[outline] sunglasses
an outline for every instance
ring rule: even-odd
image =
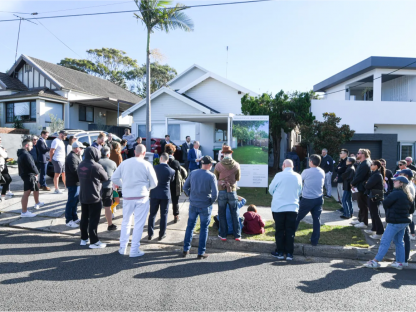
[[[399,164],[399,166],[405,166],[405,164]]]

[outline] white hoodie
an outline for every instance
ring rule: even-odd
[[[136,157],[132,157],[122,162],[113,174],[111,178],[111,181],[118,186],[122,186],[123,198],[143,197],[149,197],[149,191],[157,186],[158,182],[155,172],[152,165],[147,161],[141,158]]]

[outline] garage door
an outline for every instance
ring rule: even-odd
[[[346,148],[350,153],[352,153],[356,154],[360,148],[370,149],[371,153],[371,159],[378,159],[382,158],[382,154],[381,141],[358,141],[353,140],[342,145],[342,148]]]

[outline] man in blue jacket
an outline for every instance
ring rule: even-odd
[[[49,156],[49,153],[50,149],[46,143],[46,141],[49,135],[49,132],[45,130],[44,129],[41,133],[41,137],[39,139],[36,144],[36,148],[38,152],[38,159],[37,166],[40,173],[39,176],[39,180],[40,186],[43,191],[50,191],[50,189],[46,184],[46,176],[48,161],[47,156]]]
[[[326,194],[325,197],[327,198],[331,198],[332,188],[332,178],[333,168],[334,162],[332,157],[328,155],[328,151],[325,147],[322,151],[322,155],[321,159],[320,168],[324,171],[325,175],[325,181],[324,185],[326,190]]]
[[[151,240],[154,234],[155,220],[156,215],[160,206],[160,217],[161,215],[160,223],[159,240],[163,240],[166,236],[167,218],[168,215],[169,201],[171,197],[170,188],[170,183],[174,182],[175,176],[175,172],[167,163],[169,159],[169,155],[166,153],[162,153],[160,157],[160,164],[154,167],[155,172],[157,177],[158,183],[157,187],[150,191],[150,212],[148,220],[148,240]]]
[[[188,154],[189,168],[191,173],[192,171],[200,168],[200,161],[202,157],[202,153],[199,149],[199,142],[197,141],[195,141],[193,145],[193,148],[189,150]]]

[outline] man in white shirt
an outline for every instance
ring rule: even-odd
[[[62,180],[66,188],[65,175],[65,167],[66,151],[64,142],[63,142],[66,138],[68,134],[65,130],[61,130],[57,138],[53,140],[50,151],[50,161],[52,162],[54,169],[54,178],[55,194],[62,194],[62,192],[59,188],[59,178],[62,174]]]
[[[120,241],[120,247],[119,252],[122,256],[127,254],[127,247],[129,242],[131,222],[131,217],[134,213],[134,227],[131,244],[130,257],[139,257],[145,255],[139,248],[143,230],[149,210],[149,191],[157,186],[158,182],[157,177],[152,165],[144,159],[146,152],[146,147],[140,143],[135,149],[135,157],[124,160],[110,178],[113,183],[115,188],[122,186],[123,190],[123,218],[121,226]]]

